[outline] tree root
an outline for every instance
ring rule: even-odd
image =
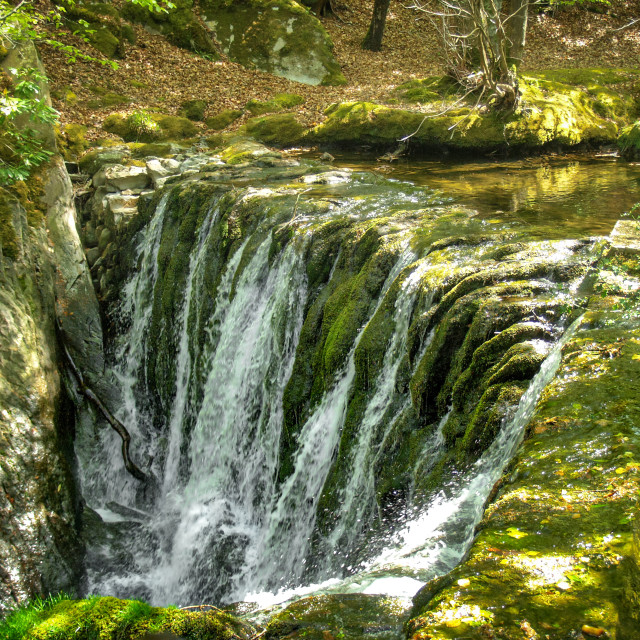
[[[118,434],[122,440],[122,456],[125,467],[128,473],[141,482],[147,482],[151,479],[131,459],[129,450],[130,448],[131,437],[125,426],[111,413],[91,387],[87,386],[81,372],[76,364],[67,347],[63,332],[58,318],[56,318],[56,327],[60,343],[64,353],[68,365],[77,381],[79,392],[97,408],[110,425]]]

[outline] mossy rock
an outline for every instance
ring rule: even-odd
[[[204,114],[207,107],[206,101],[198,99],[183,102],[179,111],[181,116],[193,121],[204,121]]]
[[[317,18],[294,0],[242,0],[231,3],[225,0],[204,0],[200,5],[207,25],[215,34],[223,49],[230,59],[243,65],[307,84],[339,85],[346,81],[333,54],[333,44],[328,34]]]
[[[103,123],[104,130],[120,136],[127,142],[155,142],[165,140],[178,140],[197,136],[198,130],[191,121],[184,117],[142,112],[135,112],[128,115],[119,113],[110,114]]]
[[[241,134],[249,136],[265,144],[273,144],[283,146],[288,146],[293,145],[300,141],[305,131],[305,127],[298,122],[293,114],[277,114],[259,117],[250,119],[240,130]]]
[[[636,160],[640,158],[640,121],[636,121],[635,123],[622,129],[618,138],[617,144],[623,157],[628,160]]]
[[[309,141],[347,146],[376,145],[382,147],[396,145],[398,139],[411,135],[411,146],[438,152],[444,147],[453,150],[487,153],[499,150],[531,150],[553,145],[569,148],[583,143],[598,144],[615,142],[619,126],[627,123],[637,112],[638,106],[636,85],[632,81],[637,76],[630,72],[626,75],[617,72],[605,76],[606,81],[625,79],[622,84],[590,85],[586,87],[549,80],[534,74],[519,78],[523,98],[517,112],[479,112],[473,110],[473,98],[468,98],[468,104],[456,106],[443,115],[430,116],[428,112],[392,108],[373,103],[355,102],[332,105],[325,113],[327,119],[308,134]],[[428,78],[421,87],[416,81],[403,86],[416,99],[426,98],[431,91],[438,95],[431,101],[433,113],[442,113],[442,99],[453,101],[449,83],[442,79]]]
[[[88,88],[98,97],[88,101],[87,106],[93,109],[107,108],[129,104],[132,100],[128,96],[111,91],[95,85]]]
[[[89,148],[90,144],[86,139],[87,127],[83,125],[70,123],[61,126],[57,128],[57,140],[59,148],[66,161],[75,161]]]
[[[263,115],[263,114],[287,110],[304,103],[304,99],[301,95],[286,93],[276,95],[271,99],[267,101],[259,101],[255,99],[250,100],[246,105],[246,109],[254,116]]]
[[[51,96],[66,103],[67,105],[71,106],[75,106],[78,102],[78,97],[75,93],[70,86],[64,86],[51,91]]]
[[[207,30],[200,22],[193,10],[194,4],[193,0],[174,0],[174,6],[163,11],[155,11],[133,3],[125,3],[122,10],[122,14],[126,19],[143,24],[146,27],[161,33],[174,45],[215,59],[219,58],[215,45]]]
[[[216,131],[224,129],[236,120],[242,116],[244,112],[239,110],[223,110],[223,111],[209,118],[205,119],[205,123],[208,128]]]
[[[14,196],[4,189],[0,189],[0,245],[2,256],[11,260],[15,260],[19,257],[21,241],[19,233],[19,219],[17,216],[19,202]]]
[[[637,593],[640,582],[640,555],[635,497],[640,487],[640,462],[637,455],[637,422],[640,417],[640,405],[635,401],[634,364],[640,357],[640,330],[636,317],[623,328],[611,315],[588,312],[580,328],[563,349],[560,368],[541,396],[526,430],[526,437],[477,529],[477,536],[463,563],[435,587],[417,595],[406,633],[412,639],[431,637],[444,640],[463,637],[477,639],[489,637],[521,638],[526,627],[528,637],[606,637],[616,640],[637,639],[640,622]],[[614,345],[616,356],[606,355]]]
[[[66,640],[73,637],[79,640],[119,640],[123,638],[134,640],[145,637],[149,634],[171,634],[189,640],[228,640],[235,639],[246,640],[252,636],[252,629],[233,616],[217,609],[187,611],[174,608],[158,608],[137,600],[121,600],[116,598],[95,596],[84,600],[63,600],[51,605],[46,605],[40,613],[19,610],[8,618],[7,625],[21,616],[26,621],[20,626],[24,629],[21,636],[22,640]]]
[[[125,147],[121,146],[112,148],[99,148],[89,152],[80,158],[78,163],[82,172],[89,175],[93,175],[104,166],[111,164],[126,164],[130,155],[130,151]]]
[[[222,160],[231,165],[268,158],[280,158],[281,154],[260,144],[256,141],[243,139],[238,139],[225,148],[221,155]]]

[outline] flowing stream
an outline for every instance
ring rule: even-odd
[[[89,591],[147,598],[155,604],[254,600],[265,606],[310,592],[355,592],[412,596],[425,581],[454,567],[467,550],[491,489],[516,450],[542,390],[556,372],[562,346],[571,334],[562,307],[575,293],[589,263],[592,242],[559,239],[557,225],[545,236],[545,226],[523,221],[524,211],[471,213],[397,170],[391,181],[364,173],[317,182],[303,192],[240,189],[233,206],[260,207],[255,224],[238,238],[218,272],[212,272],[212,254],[231,232],[225,190],[210,195],[188,253],[177,311],[170,320],[155,321],[164,277],[158,266],[172,205],[168,188],[137,240],[137,269],[123,287],[119,312],[122,329],[113,350],[113,367],[121,399],[118,417],[131,430],[137,460],[159,481],[156,496],[142,499],[137,484],[121,467],[119,443],[105,430],[79,453],[84,497],[110,528],[110,542],[92,550],[89,565]],[[509,407],[490,446],[428,497],[421,496],[420,481],[447,454],[454,422],[462,413],[444,396],[427,420],[416,413],[413,382],[436,347],[442,352],[440,386],[450,368],[470,366],[471,355],[447,356],[441,325],[453,312],[455,285],[475,274],[510,268],[519,259],[530,280],[525,296],[486,277],[487,298],[506,305],[532,336],[521,348],[546,357],[517,403]],[[327,346],[321,360],[299,362],[317,317],[316,340],[339,341],[342,334],[328,320],[346,313],[357,292],[339,297],[353,281],[369,295],[338,367],[325,376],[324,386],[306,390],[308,401],[295,435],[288,433],[286,409],[295,372],[311,366],[331,369]],[[359,254],[343,239],[368,237],[356,226],[376,218],[390,257],[369,268],[378,254],[371,253],[357,279],[349,281]],[[397,460],[396,449],[406,451],[403,471],[402,514],[379,487],[381,467]],[[316,278],[309,266],[322,233],[337,221],[354,232],[341,237],[338,249],[318,260],[327,275]],[[148,364],[153,357],[172,374],[172,387],[157,402]],[[491,257],[505,245],[514,257],[504,264]],[[363,383],[369,355],[380,348],[379,360]],[[289,204],[285,218],[272,211],[276,197]],[[174,346],[171,352],[158,354],[158,335]],[[284,442],[290,450],[290,468],[283,473]],[[419,333],[420,319],[432,323],[424,336]],[[497,328],[485,340],[507,328],[497,314]],[[572,238],[576,213],[562,236]],[[522,247],[526,235],[545,240]],[[321,496],[332,495],[329,515]],[[416,442],[403,450],[401,436]],[[422,236],[414,228],[418,219],[426,230]],[[98,463],[107,456],[111,470]],[[534,266],[544,256],[545,270]],[[118,555],[124,539],[129,550]],[[293,219],[299,224],[285,236]],[[429,168],[418,182],[428,182]]]

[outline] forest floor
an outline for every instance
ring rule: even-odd
[[[242,109],[249,99],[267,100],[277,93],[287,92],[302,95],[306,101],[296,109],[298,119],[307,126],[320,122],[324,110],[334,102],[363,100],[383,101],[392,88],[410,79],[426,77],[443,71],[438,34],[426,15],[397,0],[391,2],[382,50],[376,53],[362,50],[361,43],[370,22],[372,0],[333,0],[335,13],[321,20],[334,41],[335,53],[347,81],[347,85],[336,87],[309,86],[245,68],[228,60],[212,61],[169,44],[162,36],[151,34],[136,25],[137,43],[128,47],[116,70],[93,62],[68,62],[62,52],[41,46],[41,54],[54,91],[69,88],[79,98],[74,104],[54,99],[54,107],[60,111],[62,123],[82,123],[89,127],[88,140],[106,137],[100,125],[109,112],[145,109],[177,114],[182,102],[203,98],[208,104],[206,115],[211,116],[225,109]],[[612,0],[610,7],[602,3],[584,4],[530,13],[524,70],[577,67],[637,67],[640,60],[640,22],[632,23],[640,14],[640,0]],[[96,86],[128,96],[132,101],[124,107],[90,109],[87,103],[96,98],[90,87]],[[81,43],[89,55],[96,55],[96,50]],[[248,118],[247,114],[233,124],[237,128]],[[78,45],[77,39],[70,35],[68,41]]]

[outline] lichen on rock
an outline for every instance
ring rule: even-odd
[[[293,0],[243,0],[231,3],[225,0],[204,0],[201,5],[207,26],[213,31],[225,52],[231,59],[249,68],[254,68],[306,84],[338,85],[346,82],[332,53],[333,45],[327,33],[319,21],[304,7]]]

